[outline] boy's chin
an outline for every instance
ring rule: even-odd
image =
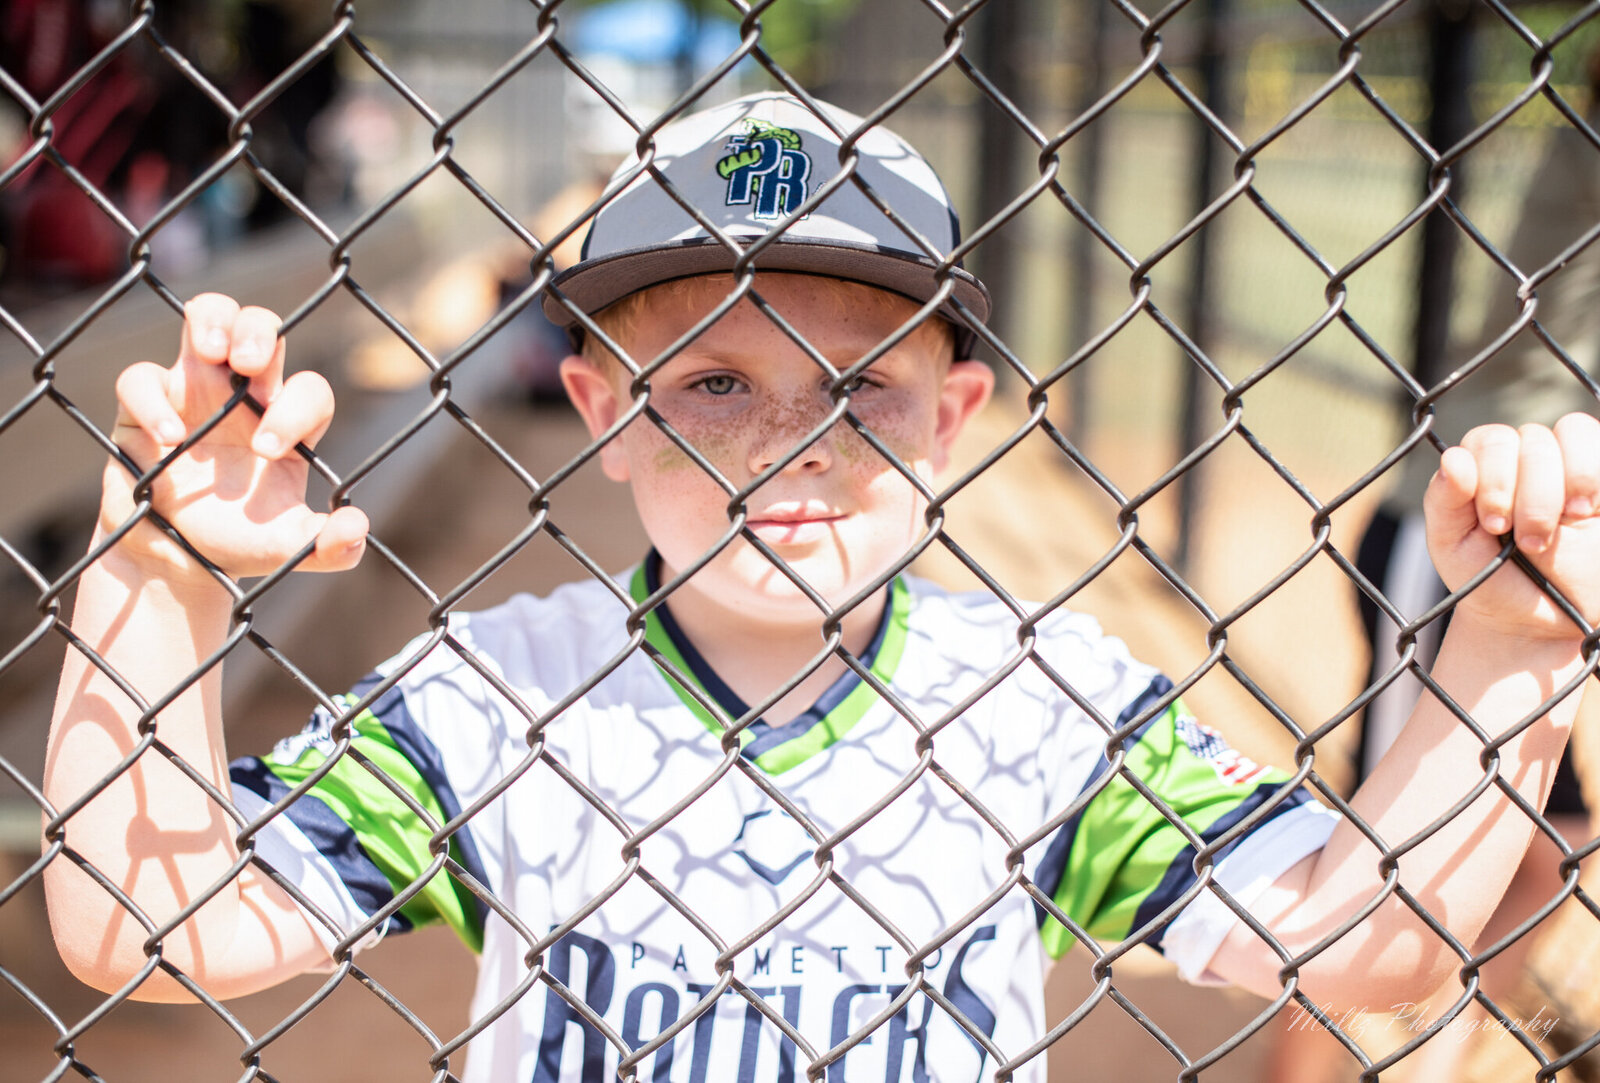
[[[873,576],[848,576],[838,567],[807,567],[808,561],[799,560],[789,563],[790,571],[806,585],[806,590],[759,554],[752,552],[742,555],[733,567],[717,568],[716,573],[695,577],[703,581],[695,585],[722,606],[755,619],[784,624],[802,624],[819,627],[826,617],[812,595],[818,596],[830,607],[838,607],[848,602],[872,582]]]

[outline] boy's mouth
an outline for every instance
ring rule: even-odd
[[[832,535],[834,525],[844,518],[842,513],[826,507],[814,505],[780,506],[766,509],[758,516],[746,520],[746,528],[769,545],[800,544],[817,541]]]

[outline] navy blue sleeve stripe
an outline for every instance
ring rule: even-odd
[[[461,814],[462,804],[449,781],[439,749],[416,723],[396,685],[378,697],[369,708],[394,741],[396,747],[416,769],[419,775],[436,797],[448,820]],[[455,857],[469,874],[482,885],[492,888],[469,822],[458,828],[451,836]],[[357,684],[351,694],[363,698],[381,679],[372,674]],[[474,893],[470,893],[481,924],[488,919],[488,906]]]
[[[1159,885],[1140,904],[1130,927],[1135,931],[1145,926],[1189,889],[1197,880],[1192,864],[1198,851],[1191,845],[1185,845],[1170,863]],[[1285,784],[1282,780],[1261,784],[1235,808],[1219,818],[1199,835],[1207,845],[1227,832],[1281,792]],[[1262,820],[1253,827],[1252,831],[1308,801],[1310,797],[1304,788],[1296,788]],[[1144,941],[1159,951],[1168,925],[1162,925]],[[1247,836],[1241,836],[1217,853],[1213,861],[1214,868]]]
[[[1032,881],[1047,895],[1055,898],[1087,804],[1058,829],[1049,843],[1035,870]],[[1117,729],[1125,726],[1143,711],[1148,710],[1172,689],[1172,683],[1166,676],[1157,674],[1144,691],[1123,710],[1116,722]],[[1110,769],[1110,761],[1102,755],[1074,798],[1080,798]],[[1164,717],[1164,712],[1157,712],[1124,741],[1124,749],[1131,749],[1157,721]],[[1034,902],[1038,926],[1043,927],[1050,916],[1043,906]]]
[[[306,793],[288,806],[283,815],[303,833],[322,857],[330,863],[358,906],[369,915],[393,901],[394,894],[388,879],[364,850],[351,827],[330,807],[311,793]],[[258,758],[245,758],[230,763],[230,781],[235,786],[246,790],[275,805],[288,795],[291,789]],[[411,922],[397,911],[389,917],[383,932],[402,932],[411,929]]]

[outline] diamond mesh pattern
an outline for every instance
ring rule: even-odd
[[[1224,1038],[1192,1048],[1118,980],[1141,938],[1099,945],[1034,880],[1038,848],[1116,778],[1161,801],[1125,764],[1124,742],[1178,694],[1246,706],[1243,742],[1271,750],[1324,801],[1354,818],[1343,797],[1352,723],[1379,691],[1410,673],[1440,696],[1416,653],[1417,636],[1450,609],[1404,612],[1355,566],[1356,531],[1409,461],[1436,455],[1435,411],[1527,328],[1551,373],[1594,394],[1597,334],[1538,303],[1594,259],[1600,223],[1574,218],[1546,263],[1514,263],[1515,187],[1553,139],[1571,139],[1598,175],[1600,148],[1578,81],[1600,8],[1474,4],[1480,63],[1470,129],[1435,147],[1420,79],[1427,13],[1418,3],[1257,5],[1234,13],[1196,1],[1033,12],[1017,53],[979,49],[1003,0],[951,9],[931,0],[896,11],[907,36],[867,91],[838,76],[850,106],[929,149],[968,211],[959,249],[926,253],[949,268],[964,260],[1013,289],[988,325],[967,321],[1002,379],[1001,402],[951,477],[931,486],[851,409],[856,379],[882,351],[837,368],[761,301],[760,251],[722,236],[736,274],[724,309],[748,296],[814,359],[834,404],[806,437],[747,484],[734,484],[651,404],[650,380],[674,355],[629,359],[634,401],[611,431],[550,464],[531,462],[503,405],[507,343],[549,292],[559,252],[635,174],[627,174],[557,221],[538,221],[525,187],[495,167],[483,118],[515,101],[551,115],[564,106],[527,88],[557,86],[645,152],[662,125],[739,87],[781,87],[809,103],[821,56],[858,59],[846,11],[820,51],[789,59],[768,42],[791,0],[727,7],[732,45],[659,106],[578,51],[576,4],[527,5],[511,39],[485,33],[464,95],[423,63],[461,43],[404,32],[393,9],[368,24],[348,2],[317,18],[315,41],[246,95],[222,86],[182,19],[151,0],[133,8],[60,83],[38,88],[16,67],[0,67],[0,91],[21,120],[20,151],[0,173],[0,197],[19,207],[44,178],[81,196],[80,210],[126,254],[115,274],[49,307],[14,273],[0,309],[6,332],[0,432],[8,488],[32,489],[40,462],[83,481],[106,454],[136,478],[134,515],[81,559],[54,557],[31,511],[0,520],[8,589],[0,674],[26,706],[63,649],[83,654],[139,708],[139,739],[96,788],[60,805],[39,784],[40,711],[8,711],[0,772],[18,822],[44,821],[42,854],[18,846],[0,868],[0,921],[42,928],[42,875],[52,862],[79,865],[145,930],[147,963],[120,991],[87,999],[19,941],[0,945],[0,1001],[26,1053],[22,1079],[125,1078],[97,1041],[143,982],[162,970],[190,992],[247,1079],[274,1080],[274,1048],[355,1000],[357,1017],[414,1035],[416,1077],[456,1078],[467,1042],[512,1004],[482,1005],[468,1024],[441,1026],[352,949],[442,872],[524,941],[526,968],[512,1002],[545,985],[594,1031],[624,1080],[674,1045],[685,1065],[701,1019],[732,995],[793,1043],[794,1078],[830,1079],[917,997],[954,1019],[988,1056],[984,1076],[1001,1079],[1050,1054],[1065,1079],[1073,1036],[1109,1014],[1132,1021],[1166,1076],[1235,1078],[1241,1045],[1262,1046],[1296,1007],[1320,1012],[1297,988],[1298,958],[1280,948],[1282,995]],[[281,307],[292,363],[333,312],[383,339],[421,374],[411,397],[351,396],[365,438],[300,451],[328,508],[354,503],[373,512],[367,571],[412,606],[408,631],[457,656],[521,712],[526,755],[486,796],[442,820],[352,746],[351,721],[401,679],[397,671],[353,701],[334,698],[356,673],[325,676],[284,615],[319,613],[317,592],[290,575],[312,549],[258,580],[216,579],[234,600],[224,646],[174,688],[135,688],[74,634],[66,601],[80,575],[128,530],[148,521],[198,557],[149,495],[166,463],[143,472],[113,442],[106,423],[112,373],[131,358],[95,334],[138,304],[171,342],[193,276],[163,265],[160,236],[226,184],[251,182],[285,210],[301,256]],[[328,712],[333,755],[315,777],[355,762],[429,826],[431,863],[364,927],[342,930],[290,879],[271,877],[337,935],[334,972],[295,986],[294,1003],[237,1011],[190,980],[163,948],[188,918],[251,864],[254,838],[298,793],[251,819],[162,739],[161,711],[222,665],[273,686],[281,703]],[[747,527],[749,497],[835,426],[847,426],[928,502],[920,540],[857,598],[831,605]],[[816,604],[825,644],[812,665],[733,718],[645,636],[646,619],[703,565],[743,538]],[[721,722],[723,761],[647,824],[617,807],[549,746],[547,727],[636,652],[648,655]],[[830,831],[739,751],[743,733],[830,658],[840,659],[900,715],[918,756],[914,769]],[[1098,785],[1024,834],[980,801],[939,748],[967,706],[1019,670],[1039,671],[1103,725],[1110,765]],[[939,717],[921,715],[843,645],[845,620],[872,592],[916,563],[989,593],[1016,617],[1016,650],[970,697]],[[73,817],[142,758],[166,758],[232,822],[239,855],[192,905],[163,919],[147,914],[74,845]],[[1582,992],[1561,1001],[1563,1043],[1541,1042],[1479,984],[1479,969],[1535,930],[1578,968],[1600,913],[1579,868],[1600,840],[1572,846],[1497,773],[1498,737],[1461,714],[1484,747],[1482,791],[1497,787],[1562,850],[1561,880],[1512,935],[1474,950],[1403,885],[1404,855],[1443,824],[1404,840],[1369,835],[1386,883],[1461,960],[1460,994],[1436,1030],[1478,1003],[1517,1040],[1504,1078],[1578,1078],[1600,1031]],[[727,495],[728,526],[718,544],[639,602],[613,581],[605,541],[568,527],[594,499],[595,462],[627,424],[654,425]],[[800,823],[815,846],[807,881],[759,924],[731,938],[687,903],[645,858],[651,838],[734,773]],[[608,584],[626,618],[628,647],[545,710],[530,704],[451,632],[450,617],[514,586],[529,558]],[[634,1048],[552,961],[557,945],[626,885],[646,887],[705,937],[717,977],[669,1028]],[[611,886],[536,929],[451,850],[454,833],[535,770],[575,791],[622,857]],[[857,889],[834,856],[915,785],[944,786],[1005,846],[979,902],[932,938],[910,937],[890,904]],[[886,1007],[833,1043],[804,1032],[739,960],[825,891],[864,911],[906,960]],[[999,1047],[929,968],[998,902],[1020,893],[1068,927],[1083,945],[1064,964],[1090,976],[1082,995],[1052,997],[1046,1029],[1028,1048]],[[152,208],[134,211],[124,189],[74,155],[71,127],[108,74],[132,60],[196,91],[225,148]],[[331,209],[314,205],[257,151],[276,103],[329,57],[419,140],[388,161],[380,187]],[[480,325],[441,346],[391,285],[379,238],[447,189],[459,213],[531,266]],[[1106,719],[1035,650],[1036,628],[1066,606],[1092,608],[1107,589],[1171,619],[1173,695],[1129,719]],[[1455,239],[1459,296],[1447,358],[1431,372],[1412,364],[1410,262],[1431,219]],[[1371,686],[1328,689],[1316,652],[1331,641],[1359,653],[1345,609],[1358,592],[1400,629],[1394,658]],[[444,446],[473,457],[512,513],[489,544],[426,478]],[[1412,1054],[1436,1031],[1377,1039],[1335,1014],[1322,1017],[1369,1079]],[[1069,527],[1039,498],[1067,488],[1093,521],[1041,589],[1025,554]],[[1199,879],[1170,910],[1210,892],[1269,941],[1268,932],[1209,876],[1252,819],[1206,841],[1164,807],[1196,849]],[[998,193],[948,145],[998,126],[1016,185]],[[407,540],[424,520],[480,562],[448,573]],[[1510,318],[1478,338],[1463,312],[1515,295]],[[186,448],[238,410],[262,412],[244,382]],[[1250,539],[1252,500],[1298,534]],[[1561,967],[1537,956],[1533,973],[1550,996]],[[167,1045],[139,1054],[178,1069],[187,1051]],[[1337,941],[1365,915],[1353,913],[1309,954]],[[420,241],[404,261],[447,260]],[[998,563],[994,532],[1021,536]],[[896,212],[860,178],[847,174],[888,216]],[[369,669],[394,643],[362,649]],[[562,176],[561,147],[541,167]]]

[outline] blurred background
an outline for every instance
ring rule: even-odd
[[[905,92],[888,123],[935,162],[978,245],[967,260],[997,297],[988,352],[1007,384],[963,454],[976,464],[1026,424],[1028,380],[1043,381],[1055,437],[1034,428],[953,503],[950,535],[1018,596],[1050,597],[1113,555],[1074,601],[1176,676],[1208,663],[1211,631],[1226,624],[1229,666],[1210,667],[1189,700],[1256,756],[1291,764],[1296,736],[1347,714],[1368,666],[1350,578],[1318,538],[1353,560],[1357,540],[1396,471],[1366,478],[1406,440],[1416,399],[1476,354],[1490,304],[1520,284],[1500,261],[1550,141],[1585,111],[1600,20],[1573,3],[1290,3],[1285,0],[1196,0],[1161,10],[1117,3],[993,1],[960,17],[923,0],[778,0],[759,16],[766,57],[817,96],[866,115]],[[125,4],[97,0],[10,0],[0,18],[0,765],[0,1080],[57,1078],[59,1037],[101,1002],[55,963],[35,876],[41,805],[33,798],[63,641],[51,625],[92,525],[115,373],[134,360],[170,360],[181,323],[171,302],[214,288],[287,315],[291,367],[318,367],[334,382],[342,405],[321,454],[371,516],[384,550],[347,577],[288,580],[256,605],[256,627],[308,681],[339,691],[421,629],[441,596],[474,607],[584,574],[544,531],[527,540],[532,500],[548,497],[553,522],[603,567],[625,567],[644,550],[625,495],[585,468],[536,493],[584,444],[552,376],[566,345],[538,312],[529,260],[573,261],[591,203],[638,135],[616,105],[645,125],[722,66],[701,105],[776,85],[770,69],[740,50],[738,11],[717,0],[616,0],[546,6],[502,0],[363,0],[358,14],[310,0]],[[422,933],[364,956],[372,986],[347,981],[263,1060],[277,1079],[430,1079],[423,1025],[448,1038],[463,1028],[471,965],[446,934]],[[109,1080],[236,1077],[238,1036],[208,1011],[128,1005],[95,1022],[74,1049]],[[1194,1059],[1221,1046],[1262,1011],[1249,996],[1178,988],[1158,962],[1132,957],[1117,984]],[[1172,1079],[1179,1063],[1118,1005],[1104,1001],[1052,1051],[1053,1079]],[[299,727],[313,698],[263,652],[250,647],[228,662],[230,743],[254,750]],[[1582,1039],[1595,1032],[1592,919],[1557,916],[1539,993]],[[241,1003],[240,1019],[257,1034],[318,990],[311,978]],[[1217,1079],[1265,1078],[1277,1021],[1226,1054]],[[1535,1061],[1505,1036],[1472,1061],[1480,1079],[1532,1078]],[[1052,1020],[1091,995],[1083,952],[1052,978]],[[1317,744],[1319,775],[1347,786],[1350,738],[1339,725]],[[451,363],[451,401],[482,427],[478,436],[438,409],[430,376]],[[1447,148],[1449,207],[1423,213],[1436,156]],[[959,584],[972,578],[948,553],[931,554],[923,571]],[[1130,511],[1151,560],[1118,541]],[[389,988],[414,1017],[387,1006],[371,987]],[[1600,222],[1573,220],[1573,241]]]

